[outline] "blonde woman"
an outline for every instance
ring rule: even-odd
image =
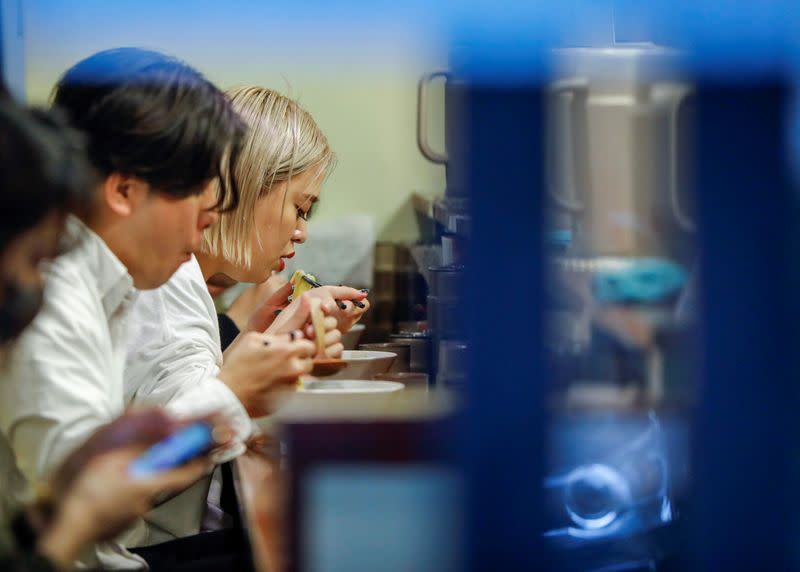
[[[239,207],[231,214],[223,214],[219,222],[206,232],[202,251],[197,257],[210,290],[221,290],[239,282],[262,284],[268,279],[273,271],[281,272],[285,267],[284,259],[294,257],[295,245],[305,242],[307,228],[306,221],[319,197],[322,184],[332,168],[335,160],[327,140],[310,115],[289,98],[269,89],[257,87],[243,87],[228,92],[234,107],[251,129],[241,159],[236,166],[236,176],[241,178],[241,194]],[[325,287],[314,291],[310,296],[320,297],[337,321],[337,328],[343,333],[347,332],[367,309],[366,293],[349,288]],[[260,306],[263,312],[254,312],[249,321],[239,320],[234,329],[265,330],[274,317],[275,306],[284,303],[291,290],[287,284]],[[285,309],[270,330],[287,330],[287,324],[301,325],[307,312],[301,303]],[[328,353],[335,354],[342,350],[338,345]]]
[[[221,214],[219,222],[207,231],[202,253],[181,267],[167,284],[157,290],[140,293],[132,314],[132,333],[125,375],[126,399],[162,405],[180,415],[198,415],[223,409],[240,442],[251,436],[251,418],[269,413],[271,396],[310,369],[314,345],[306,338],[313,335],[308,323],[311,297],[321,298],[323,311],[327,312],[325,344],[330,357],[342,353],[341,334],[336,325],[347,329],[369,308],[365,293],[348,287],[324,287],[308,292],[287,306],[276,319],[273,312],[256,311],[248,326],[222,354],[216,313],[206,280],[264,282],[274,270],[283,270],[283,259],[293,257],[295,247],[306,240],[306,220],[322,189],[321,185],[333,165],[334,156],[325,137],[310,115],[292,100],[272,90],[250,86],[229,92],[234,108],[250,127],[234,169],[239,180],[240,200],[235,210]],[[150,516],[158,531],[167,535],[151,539],[154,543],[199,532],[199,518],[175,522],[180,511],[170,509]],[[185,504],[200,503],[203,497],[185,500]],[[285,287],[278,293],[284,300],[289,292]]]

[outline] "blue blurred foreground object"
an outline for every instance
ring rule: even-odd
[[[593,288],[596,298],[603,302],[631,302],[654,303],[676,295],[686,282],[687,274],[680,266],[668,260],[660,259],[643,259],[631,261],[623,267],[613,270],[604,271],[594,277]]]
[[[214,444],[211,427],[207,423],[199,422],[188,426],[180,430],[152,447],[141,456],[130,464],[128,469],[129,475],[138,478],[148,478],[158,473],[180,465],[208,451]]]

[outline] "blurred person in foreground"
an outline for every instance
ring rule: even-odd
[[[157,494],[167,494],[187,487],[208,471],[209,460],[202,458],[146,480],[128,477],[127,465],[150,445],[169,435],[179,425],[160,410],[129,412],[99,429],[38,486],[39,494],[34,503],[23,505],[16,500],[27,496],[26,483],[16,473],[9,471],[10,451],[3,449],[2,496],[0,508],[3,524],[0,540],[0,569],[12,572],[31,572],[69,569],[85,548],[93,542],[111,538],[148,509]],[[0,359],[33,319],[42,304],[42,281],[41,266],[65,247],[61,239],[65,218],[72,211],[86,211],[91,208],[93,183],[90,169],[85,159],[82,139],[55,114],[27,110],[4,98],[0,105],[0,302]],[[22,384],[27,380],[4,377],[2,384]]]

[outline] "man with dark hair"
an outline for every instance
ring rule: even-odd
[[[153,51],[131,48],[121,48],[100,52],[78,63],[65,73],[54,89],[53,104],[66,112],[75,126],[89,134],[89,156],[96,168],[103,174],[118,172],[140,178],[161,193],[181,199],[199,193],[206,183],[222,174],[224,154],[228,151],[238,154],[238,141],[244,133],[244,125],[232,109],[226,96],[194,69],[178,60]],[[224,176],[220,183],[224,193],[219,199],[226,209],[233,208],[238,200],[238,191]]]
[[[225,162],[235,159],[245,127],[223,94],[197,71],[182,62],[155,52],[131,48],[121,48],[98,53],[78,63],[65,73],[55,88],[53,104],[65,112],[75,126],[88,135],[88,151],[91,162],[110,185],[112,191],[126,193],[128,188],[144,192],[151,206],[161,199],[172,205],[185,199],[201,202],[210,213],[213,207],[231,208],[239,201],[236,183],[223,175]],[[138,289],[151,289],[163,284],[198,246],[202,231],[175,225],[175,234],[189,232],[183,240],[171,240],[161,234],[169,229],[162,228],[158,233],[134,222],[127,226],[136,233],[125,237],[126,251],[133,248],[140,252],[123,254],[120,259],[128,268]],[[219,177],[221,193],[215,202],[207,203],[211,195],[210,182]],[[135,259],[141,252],[149,260],[144,264]],[[152,258],[158,258],[162,264],[155,267]]]
[[[199,248],[203,231],[217,220],[219,211],[237,204],[237,184],[227,177],[225,164],[237,155],[245,128],[223,94],[195,70],[181,61],[147,50],[124,48],[101,52],[82,61],[66,72],[55,88],[54,103],[87,138],[89,159],[98,176],[92,213],[67,221],[67,235],[77,244],[48,268],[43,308],[16,345],[9,359],[10,375],[27,383],[0,385],[0,429],[15,455],[17,473],[31,483],[43,478],[94,431],[123,412],[123,372],[127,342],[127,317],[137,290],[160,287]],[[203,512],[208,480],[189,489],[197,502],[182,505],[196,515],[170,511],[174,522],[159,523],[159,531],[140,522],[117,543],[96,546],[86,563],[114,569],[141,569],[145,563],[122,547],[146,544],[193,532],[165,530]],[[218,194],[214,189],[215,179],[220,181]]]

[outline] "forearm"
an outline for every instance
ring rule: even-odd
[[[234,449],[238,443],[246,443],[253,431],[252,421],[240,399],[222,380],[214,376],[207,376],[188,385],[168,402],[163,404],[171,414],[181,418],[200,417],[207,415],[219,415],[223,417],[233,432]],[[214,455],[214,462],[223,462],[236,455],[230,453],[223,455]]]

